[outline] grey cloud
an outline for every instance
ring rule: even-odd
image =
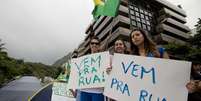
[[[41,62],[47,64],[52,64],[53,62],[67,54],[69,52],[74,50],[83,40],[85,35],[84,33],[86,28],[92,20],[91,12],[93,9],[93,0],[0,0],[0,36],[6,44],[7,50],[10,56],[17,58],[25,59],[27,61],[37,62]],[[175,4],[181,4],[187,12],[188,16],[188,25],[193,26],[196,22],[198,17],[201,17],[200,13],[199,13],[201,1],[199,0],[168,0]]]

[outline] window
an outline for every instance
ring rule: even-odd
[[[135,6],[135,11],[139,11],[140,10],[136,7]]]
[[[132,25],[137,26],[136,21],[132,21]]]
[[[150,25],[150,21],[146,21],[147,25]]]
[[[137,22],[137,25],[140,29],[142,27],[140,22]]]
[[[136,21],[140,22],[141,21],[139,17],[136,17]]]
[[[149,20],[149,17],[147,16],[144,17],[146,18],[144,19]]]
[[[143,24],[143,29],[147,30],[146,26],[147,25]]]
[[[142,23],[146,24],[146,20],[145,19],[141,19],[142,21]]]
[[[147,14],[151,17],[152,17],[152,14],[150,13]]]
[[[130,18],[135,20],[135,16],[130,16],[132,17]]]
[[[130,11],[131,14],[134,15],[134,11]]]
[[[151,27],[149,26],[147,26],[148,31],[152,30],[151,29]]]
[[[129,7],[132,9],[133,9],[133,6],[130,5]]]
[[[145,18],[144,14],[140,14],[140,17],[144,19]]]
[[[129,9],[131,16],[130,14],[131,25],[137,27],[141,28],[147,31],[151,31],[151,30],[153,27],[152,21],[153,19],[153,11],[152,13],[151,8],[148,4],[147,6],[143,1],[138,0],[140,1],[136,0],[132,0],[131,2],[132,2],[129,6],[130,9]],[[149,6],[149,8],[147,7]],[[131,6],[133,7],[130,7]]]
[[[137,17],[140,17],[140,14],[137,12],[135,12]]]
[[[152,17],[149,17],[149,20],[152,20]]]
[[[148,15],[148,12],[146,10],[144,14],[147,15]]]
[[[142,9],[139,10],[141,11],[139,12],[144,13]]]

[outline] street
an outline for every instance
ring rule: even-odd
[[[28,99],[28,97],[32,96],[34,93],[35,92],[41,88],[42,86],[41,87],[40,82],[36,77],[30,76],[24,76],[18,80],[11,81],[10,83],[9,83],[4,87],[0,89],[0,101],[27,101]]]

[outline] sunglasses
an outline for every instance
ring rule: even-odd
[[[99,45],[99,43],[97,42],[92,42],[89,44],[94,45],[92,44]]]

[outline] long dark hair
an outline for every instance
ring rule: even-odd
[[[148,53],[152,53],[154,56],[155,57],[160,57],[160,53],[158,51],[155,43],[149,38],[147,37],[149,36],[147,36],[145,31],[139,28],[135,28],[137,29],[133,29],[131,32],[129,37],[130,37],[131,52],[131,54],[136,55],[141,55],[139,53],[139,49],[138,48],[132,41],[132,33],[136,31],[138,31],[143,35],[144,39],[144,46],[146,54],[147,56]]]

